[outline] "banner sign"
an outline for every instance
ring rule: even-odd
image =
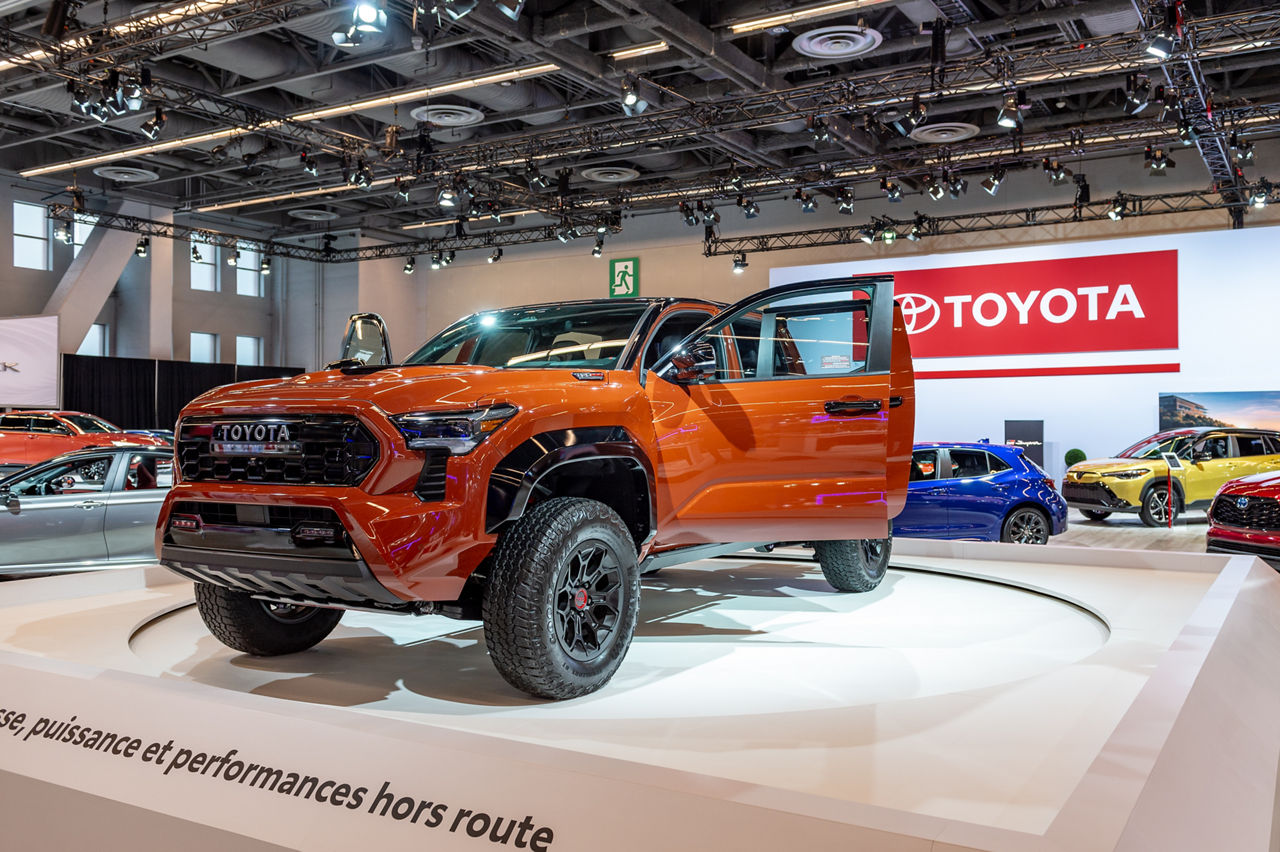
[[[59,353],[58,320],[57,315],[0,319],[0,408],[44,407],[53,408],[58,406]]]
[[[1044,466],[1044,420],[1005,420],[1005,444],[1018,447],[1022,447],[1027,458],[1039,465]]]
[[[895,297],[901,304],[914,358],[1178,349],[1177,306],[1178,289],[1177,250],[1149,252],[895,272]]]

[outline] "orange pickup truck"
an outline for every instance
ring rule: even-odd
[[[360,363],[374,351],[391,361],[384,328],[361,339],[362,359],[346,359],[314,374],[221,387],[194,400],[181,412],[176,441],[178,479],[158,519],[157,548],[164,565],[195,581],[198,609],[211,632],[231,648],[259,656],[298,652],[324,639],[347,609],[483,620],[489,654],[503,678],[532,695],[563,699],[599,690],[620,666],[636,625],[642,573],[748,547],[785,542],[811,542],[825,577],[839,591],[866,592],[881,582],[890,553],[890,524],[906,497],[914,424],[914,382],[907,337],[890,276],[813,282],[771,288],[727,307],[692,298],[616,299],[548,304],[481,312],[457,322],[397,364]]]

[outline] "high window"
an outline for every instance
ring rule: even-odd
[[[241,248],[238,252],[238,259],[236,269],[236,293],[243,296],[261,297],[263,293],[261,265],[261,253],[255,250]]]
[[[50,270],[50,249],[49,224],[44,206],[18,201],[13,203],[13,266],[41,270]]]
[[[261,366],[263,362],[263,341],[261,337],[245,336],[236,336],[236,365]]]
[[[191,248],[190,257],[190,285],[192,290],[213,291],[218,290],[217,261],[217,246],[197,240],[193,238],[190,244]]]
[[[77,351],[76,355],[104,356],[108,355],[108,329],[105,323],[93,323]]]
[[[214,363],[219,360],[219,335],[213,333],[191,332],[190,337],[190,351],[189,360],[193,362]]]

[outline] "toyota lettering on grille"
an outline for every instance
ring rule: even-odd
[[[215,424],[210,448],[213,455],[224,456],[297,455],[302,454],[302,445],[294,439],[298,424],[261,422],[221,422]]]

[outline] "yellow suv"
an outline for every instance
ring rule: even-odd
[[[1155,527],[1168,525],[1182,510],[1208,508],[1217,490],[1229,480],[1256,473],[1280,470],[1280,431],[1230,428],[1200,428],[1166,431],[1151,436],[1122,451],[1116,458],[1088,460],[1069,467],[1063,480],[1062,495],[1069,506],[1079,509],[1089,519],[1102,520],[1114,512],[1137,512],[1145,525]],[[1161,454],[1175,453],[1183,468],[1170,471]]]

